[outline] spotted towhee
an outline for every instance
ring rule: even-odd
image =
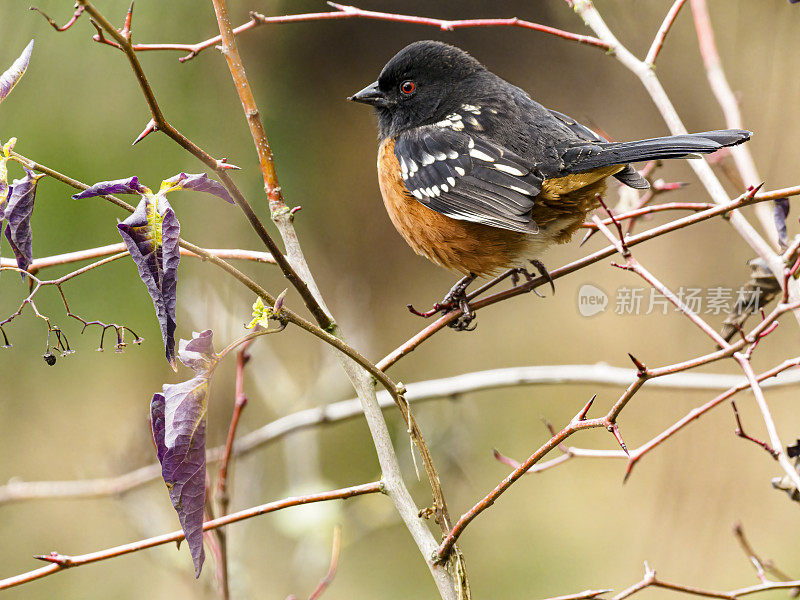
[[[466,275],[443,300],[445,306],[459,306],[465,315],[454,325],[464,330],[473,316],[466,301],[465,288],[478,276],[488,276],[512,267],[527,274],[522,265],[529,261],[544,270],[537,258],[553,243],[566,243],[588,213],[597,207],[608,176],[639,190],[650,186],[630,163],[638,161],[689,157],[748,141],[751,131],[725,130],[618,143],[610,142],[564,114],[543,107],[522,90],[498,77],[461,49],[439,42],[422,40],[405,47],[386,64],[377,80],[349,99],[376,107],[379,126],[378,176],[382,196],[391,221],[414,251],[445,267]]]

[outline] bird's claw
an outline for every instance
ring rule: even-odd
[[[411,313],[417,316],[428,318],[440,312],[444,313],[457,308],[461,310],[462,314],[457,318],[448,324],[448,326],[458,331],[471,331],[475,329],[477,324],[470,326],[475,319],[475,315],[468,302],[466,291],[469,285],[477,277],[474,275],[468,275],[457,282],[440,302],[435,303],[431,309],[424,312],[416,310],[410,303],[407,307]]]
[[[535,275],[523,267],[517,267],[511,275],[512,283],[515,287],[519,284],[520,276],[525,277],[527,284],[537,278]],[[554,280],[542,262],[537,259],[532,259],[528,261],[535,267],[538,272],[539,276],[544,277],[550,284],[553,294],[555,291]],[[536,289],[534,287],[531,291],[541,298],[545,297]]]

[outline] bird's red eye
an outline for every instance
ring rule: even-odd
[[[410,80],[406,80],[401,84],[400,89],[403,94],[409,95],[414,92],[416,88],[416,84]]]

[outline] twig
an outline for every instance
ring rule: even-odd
[[[739,363],[749,383],[764,421],[769,437],[771,446],[774,452],[774,456],[784,471],[795,486],[800,489],[800,475],[784,452],[784,448],[776,429],[775,424],[768,406],[762,389],[752,368],[749,356],[741,352],[736,352],[733,356],[735,360]]]
[[[758,585],[727,591],[712,590],[668,582],[658,579],[654,570],[645,562],[645,574],[641,581],[631,586],[613,597],[612,600],[621,600],[632,596],[650,587],[665,589],[689,595],[710,598],[719,598],[727,600],[736,600],[744,596],[772,590],[789,589],[800,585],[800,581],[776,582],[763,582]]]
[[[757,575],[762,582],[766,582],[765,572],[768,572],[782,581],[792,581],[794,578],[790,576],[775,566],[772,560],[768,559],[762,559],[756,552],[746,537],[741,523],[737,523],[734,527],[734,534],[743,551],[756,570]],[[800,587],[790,590],[790,597],[797,597],[800,593]]]
[[[51,563],[45,567],[0,580],[0,590],[6,589],[54,574],[63,570],[109,559],[172,542],[176,542],[185,539],[182,529],[157,536],[87,554],[73,556],[60,554],[56,552],[35,557]],[[291,497],[239,511],[204,523],[203,530],[208,531],[240,521],[287,508],[310,503],[350,498],[356,496],[384,491],[382,482],[378,481],[361,485],[308,495]]]
[[[513,17],[507,18],[448,20],[364,10],[351,6],[329,3],[337,11],[276,16],[270,17],[251,11],[251,20],[233,29],[233,34],[238,35],[256,27],[269,24],[278,24],[322,20],[335,20],[353,18],[362,18],[433,26],[445,31],[449,31],[460,28],[504,26],[518,27],[550,34],[565,39],[607,50],[607,44],[594,37],[577,34]],[[133,44],[134,51],[175,51],[188,52],[188,55],[180,58],[181,62],[188,61],[204,50],[222,42],[222,36],[215,36],[202,42],[194,44]]]
[[[128,254],[124,243],[119,243],[94,248],[34,259],[28,269],[29,272],[36,273],[42,269],[50,267],[84,261],[120,253]],[[221,259],[230,259],[247,260],[256,262],[276,264],[270,253],[240,249],[209,249],[205,251]],[[16,266],[16,260],[8,258],[0,258],[0,266]],[[180,248],[181,255],[197,258],[203,258],[185,248]]]
[[[737,426],[734,432],[737,436],[752,442],[766,450],[773,458],[777,459],[777,452],[768,444],[749,435],[744,432],[740,416],[735,402],[731,400],[731,405],[733,410]]]
[[[658,32],[655,37],[644,61],[644,62],[652,67],[654,66],[656,59],[662,48],[665,40],[679,12],[687,0],[676,0],[668,12]]]
[[[38,8],[34,7],[30,7],[29,9],[37,12],[42,15],[55,30],[61,32],[68,30],[78,19],[82,14],[85,8],[81,5],[76,3],[75,10],[71,17],[63,26],[59,26],[55,20]]]
[[[341,535],[342,529],[341,525],[337,525],[334,529],[331,556],[331,560],[328,572],[321,580],[318,585],[309,597],[309,600],[317,600],[328,587],[333,580],[337,571],[341,545]]]

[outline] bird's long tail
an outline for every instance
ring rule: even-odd
[[[735,145],[748,141],[753,133],[748,130],[729,129],[664,137],[628,142],[613,142],[592,144],[591,148],[581,147],[572,148],[566,153],[574,156],[563,156],[570,172],[584,172],[612,165],[659,159],[685,158],[695,154],[704,154],[713,152],[721,148]]]

